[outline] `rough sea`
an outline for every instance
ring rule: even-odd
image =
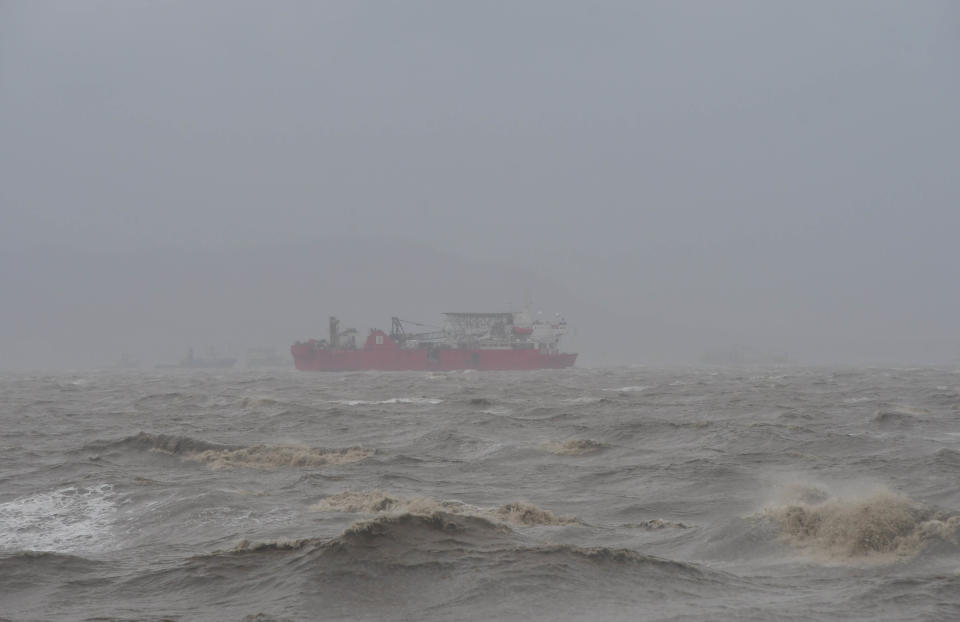
[[[960,608],[960,371],[952,368],[623,368],[521,372],[300,373],[292,369],[217,371],[189,370],[5,373],[0,378],[0,619],[9,620],[806,620],[958,620]]]

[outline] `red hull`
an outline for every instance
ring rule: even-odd
[[[360,371],[373,370],[396,371],[446,371],[472,369],[483,370],[523,370],[564,368],[574,366],[577,353],[542,353],[535,349],[403,349],[386,335],[378,331],[369,338],[364,348],[351,350],[322,348],[315,342],[293,344],[291,350],[296,368],[303,371]],[[382,343],[378,344],[373,340],[378,335],[382,337]]]

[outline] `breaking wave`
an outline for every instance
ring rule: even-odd
[[[531,504],[520,502],[509,503],[495,508],[482,508],[455,501],[439,501],[425,497],[403,498],[390,496],[378,490],[366,492],[356,492],[346,491],[323,499],[309,508],[315,511],[327,511],[351,513],[382,514],[394,516],[404,515],[421,516],[431,516],[438,513],[479,518],[489,521],[524,526],[547,525],[578,525],[582,523],[573,516],[560,516]]]
[[[957,545],[957,536],[960,531],[960,515],[946,515],[888,491],[880,491],[864,497],[822,499],[820,495],[811,496],[810,500],[765,508],[761,515],[778,525],[781,538],[791,545],[814,556],[835,560],[854,560],[860,558],[894,558],[914,555],[927,547],[930,543],[947,541]]]
[[[496,509],[494,515],[501,520],[510,523],[520,525],[574,525],[581,524],[579,520],[570,516],[558,516],[548,510],[544,510],[534,505],[521,502],[515,502],[503,505]]]
[[[116,512],[115,493],[111,484],[103,484],[92,487],[69,487],[45,493],[41,493],[0,504],[0,549],[59,552],[96,551],[103,550],[112,544],[110,535]]]
[[[608,444],[599,441],[587,439],[572,439],[562,442],[551,442],[546,444],[546,448],[551,452],[558,455],[583,455],[598,452],[608,448]]]

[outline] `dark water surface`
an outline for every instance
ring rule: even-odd
[[[211,372],[187,371],[4,374],[0,380],[0,618],[15,620],[454,620],[960,620],[960,373],[954,369],[661,369],[640,367],[509,373],[391,373],[313,374],[284,370]]]

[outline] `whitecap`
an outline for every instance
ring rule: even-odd
[[[330,403],[340,404],[349,406],[368,405],[408,404],[423,404],[434,405],[442,403],[443,399],[422,397],[399,397],[382,400],[331,400]]]
[[[0,549],[57,552],[98,551],[108,549],[114,540],[111,536],[112,528],[116,512],[116,497],[111,484],[102,484],[94,487],[68,487],[51,492],[41,493],[0,504]]]
[[[807,498],[783,505],[769,506],[762,511],[761,516],[774,520],[780,527],[781,539],[816,558],[843,561],[871,558],[877,561],[889,561],[916,554],[933,543],[948,541],[955,542],[960,529],[960,516],[943,514],[930,509],[903,496],[882,489],[867,495],[848,497],[831,497],[824,491],[811,487]]]

